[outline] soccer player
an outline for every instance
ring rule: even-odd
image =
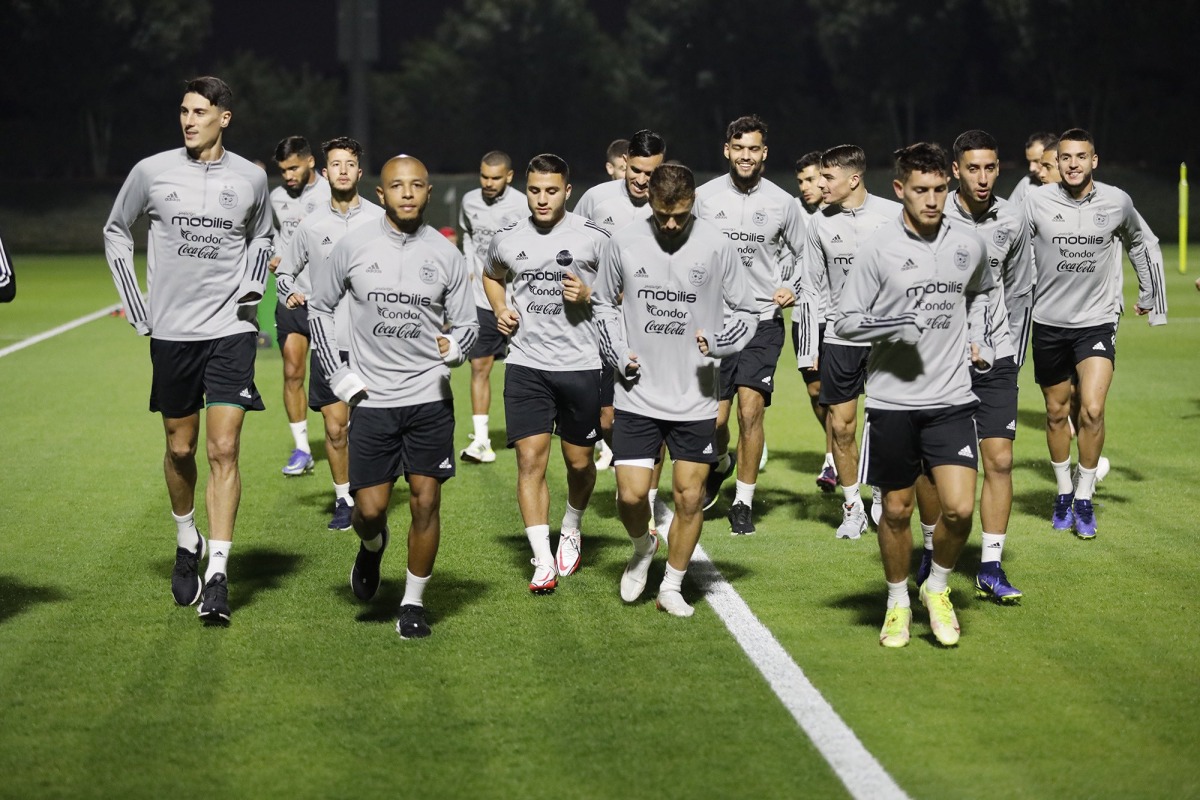
[[[670,530],[668,563],[655,605],[675,616],[690,617],[694,609],[682,598],[681,583],[701,532],[704,483],[714,455],[720,359],[737,351],[751,339],[757,326],[757,307],[733,245],[719,230],[693,216],[696,181],[688,168],[673,164],[657,167],[648,184],[651,220],[639,220],[618,231],[603,252],[593,300],[604,359],[618,374],[613,444],[620,516],[635,550],[621,578],[620,593],[624,602],[635,602],[645,589],[649,566],[659,545],[659,536],[649,529],[649,496],[654,464],[665,441],[673,460],[675,518]]]
[[[623,180],[625,176],[630,141],[626,139],[616,139],[607,147],[605,169],[611,180]]]
[[[325,161],[324,177],[328,180],[331,194],[330,202],[316,209],[299,224],[276,272],[277,294],[288,309],[304,307],[315,275],[325,268],[325,260],[340,239],[359,226],[378,220],[385,213],[378,205],[363,201],[356,189],[361,178],[362,146],[350,137],[338,137],[322,144]],[[322,414],[327,455],[334,489],[334,512],[327,528],[333,530],[350,530],[354,500],[350,492],[347,429],[349,417],[349,407],[335,395],[314,349],[311,355],[308,407]],[[336,328],[342,335],[337,345],[343,364],[348,358],[349,309],[344,301],[337,306]]]
[[[483,275],[489,246],[495,233],[524,217],[528,206],[520,193],[511,189],[513,174],[511,159],[507,153],[494,149],[481,158],[479,174],[480,188],[466,193],[461,203],[459,225],[463,232],[463,250],[470,268],[471,287],[479,324],[479,336],[473,349],[468,355],[471,367],[472,443],[459,452],[462,460],[472,463],[492,463],[496,457],[490,441],[489,420],[491,397],[490,375],[495,361],[504,358],[507,351],[507,340],[497,327],[496,319],[483,289]]]
[[[1037,170],[1039,185],[1057,184],[1062,181],[1058,166],[1058,137],[1054,137],[1045,144]],[[1024,204],[1024,197],[1019,201]]]
[[[1027,195],[1024,216],[1029,227],[1037,275],[1033,311],[1033,351],[1035,378],[1045,398],[1047,443],[1058,488],[1051,521],[1055,530],[1073,530],[1079,538],[1091,539],[1098,532],[1092,500],[1105,433],[1104,408],[1114,371],[1118,303],[1111,273],[1118,267],[1111,250],[1123,243],[1137,275],[1139,293],[1135,308],[1138,315],[1148,315],[1151,326],[1165,324],[1167,311],[1163,266],[1156,237],[1144,223],[1126,192],[1093,179],[1098,160],[1091,134],[1075,127],[1059,136],[1057,160],[1062,182],[1041,187]],[[1068,418],[1073,376],[1077,377],[1080,406],[1078,433],[1078,472],[1072,483]]]
[[[911,518],[918,476],[931,474],[942,511],[933,534],[933,554],[930,575],[920,586],[919,597],[928,610],[934,637],[944,646],[956,645],[960,631],[947,582],[971,530],[977,472],[976,439],[973,417],[978,402],[972,393],[970,364],[984,372],[995,362],[985,321],[992,284],[986,247],[977,234],[944,220],[950,172],[945,153],[937,144],[919,143],[897,151],[895,190],[903,205],[902,215],[880,228],[863,246],[841,289],[833,328],[838,337],[872,344],[867,374],[864,464],[867,480],[883,492],[883,513],[878,536],[888,594],[887,611],[879,642],[888,647],[903,647],[910,639],[911,612],[907,581],[912,550]]]
[[[272,190],[270,195],[275,231],[274,255],[270,263],[271,270],[276,271],[301,221],[316,210],[329,204],[330,190],[328,182],[316,172],[315,161],[308,141],[303,136],[289,136],[279,142],[274,153],[275,161],[283,178],[283,185]],[[309,347],[307,316],[307,306],[300,302],[290,306],[282,300],[276,304],[275,316],[277,337],[282,356],[284,373],[283,390],[284,406],[294,440],[294,448],[282,471],[285,476],[298,476],[312,471],[314,463],[308,438],[304,383]],[[308,277],[301,273],[298,278],[296,289],[302,296],[309,293]]]
[[[1048,182],[1043,176],[1042,159],[1047,148],[1053,149],[1057,142],[1057,136],[1048,132],[1037,132],[1030,135],[1025,145],[1024,151],[1028,169],[1026,174],[1013,189],[1008,198],[1009,202],[1019,209],[1028,191]]]
[[[610,235],[587,219],[565,211],[571,189],[568,164],[555,154],[542,154],[530,160],[525,177],[530,216],[496,234],[489,250],[483,281],[501,332],[510,338],[510,355],[505,373],[504,397],[509,446],[516,449],[518,472],[517,494],[535,569],[528,588],[537,595],[555,591],[558,576],[572,575],[581,563],[581,522],[596,481],[593,447],[599,437],[601,362],[590,303],[600,252]],[[549,490],[545,478],[553,435],[558,432],[567,473],[568,493],[557,553],[551,554],[549,538]]]
[[[858,397],[864,390],[870,342],[849,340],[836,333],[835,326],[843,283],[853,270],[859,249],[875,230],[899,217],[901,205],[868,193],[864,180],[866,157],[861,147],[845,144],[823,151],[820,168],[823,206],[810,219],[802,258],[806,283],[823,301],[825,328],[823,347],[818,358],[810,336],[801,341],[813,352],[799,351],[798,365],[818,368],[820,377],[819,402],[827,408],[827,425],[831,434],[833,459],[844,498],[843,519],[836,532],[837,538],[858,539],[868,524],[858,484],[858,449],[856,438]],[[873,512],[881,508],[873,490]]]
[[[15,298],[16,288],[15,272],[6,247],[0,238],[0,302],[10,302]]]
[[[735,246],[754,298],[759,321],[753,338],[739,351],[720,361],[720,399],[716,431],[717,461],[706,484],[706,507],[716,502],[722,481],[736,469],[736,494],[727,516],[734,536],[755,533],[752,508],[764,442],[764,417],[774,389],[774,373],[785,337],[782,310],[796,303],[799,278],[794,261],[802,253],[805,229],[802,214],[791,195],[763,176],[768,150],[768,127],[756,114],[735,119],[727,125],[723,150],[729,173],[706,182],[696,191],[695,216],[716,226]],[[738,437],[735,456],[729,453],[730,435],[729,420],[735,395],[738,407]]]
[[[1010,584],[1001,563],[1012,502],[1013,444],[1017,429],[1018,372],[1023,362],[1029,330],[1033,283],[1033,268],[1022,210],[994,195],[1000,165],[997,141],[983,130],[967,130],[954,141],[952,172],[960,185],[946,204],[945,217],[951,226],[974,232],[986,243],[989,270],[994,287],[987,313],[987,335],[996,354],[990,371],[971,370],[972,390],[979,401],[974,417],[984,474],[979,510],[982,529],[981,565],[975,580],[978,594],[1006,603],[1016,602],[1023,594]],[[925,535],[923,558],[916,578],[919,586],[928,574],[933,544],[931,532]]]
[[[400,155],[384,163],[377,194],[386,214],[382,220],[357,227],[337,244],[315,278],[309,305],[313,345],[337,397],[352,406],[349,431],[350,483],[354,494],[353,527],[361,542],[351,574],[351,590],[360,601],[370,601],[378,591],[382,557],[389,544],[388,511],[395,480],[403,474],[409,486],[410,519],[406,583],[396,628],[402,639],[422,638],[431,635],[424,607],[424,594],[439,547],[441,484],[455,474],[453,404],[449,367],[462,364],[478,335],[478,320],[472,304],[468,270],[463,255],[423,219],[432,189],[425,166],[415,157]],[[350,307],[349,363],[338,358],[335,309],[345,296]]]
[[[222,80],[208,75],[188,82],[178,111],[185,147],[148,157],[136,164],[122,187],[104,229],[106,257],[128,321],[140,335],[149,336],[152,376],[149,409],[162,415],[166,441],[164,474],[178,535],[171,590],[176,603],[185,607],[200,601],[198,615],[206,622],[229,622],[227,567],[241,491],[238,457],[244,414],[264,407],[254,383],[257,332],[255,308],[264,291],[271,246],[271,216],[265,172],[223,147],[223,134],[232,119],[232,91]],[[211,538],[208,544],[195,526],[196,455],[201,409],[205,409],[206,451],[210,470],[205,499]],[[143,299],[134,270],[131,224],[144,214],[148,215],[147,298]],[[198,575],[199,563],[207,551],[209,559],[203,582]]]

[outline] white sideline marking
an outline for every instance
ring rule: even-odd
[[[698,543],[688,573],[700,586],[709,603],[774,692],[831,767],[853,797],[859,800],[883,798],[908,799],[906,794],[873,756],[809,680],[770,631],[754,614],[744,600],[727,581]]]
[[[38,343],[105,316],[121,308],[120,304],[115,304],[69,322],[11,345],[0,350],[0,358],[4,357]]]

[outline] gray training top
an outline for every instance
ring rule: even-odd
[[[105,254],[129,323],[141,334],[172,341],[202,341],[256,330],[252,310],[263,295],[271,249],[271,219],[265,171],[249,161],[226,150],[218,160],[205,162],[189,158],[185,147],[144,158],[133,169],[123,185],[104,228]],[[131,226],[143,213],[149,216],[147,264],[147,300],[143,302],[134,268]],[[248,312],[239,313],[239,306],[245,304]]]
[[[491,306],[483,289],[482,278],[488,259],[488,252],[493,235],[529,214],[527,197],[510,185],[491,204],[483,198],[481,188],[470,191],[464,195],[460,208],[459,225],[463,232],[463,251],[470,270],[473,301],[476,307],[490,310]]]
[[[328,181],[317,174],[316,180],[304,187],[298,197],[292,197],[282,185],[270,191],[270,199],[274,220],[274,254],[282,258],[286,256],[295,233],[303,219],[324,207],[328,207],[331,201],[331,193]],[[292,290],[306,295],[310,293],[311,287],[308,276],[300,271],[293,275],[299,277]],[[279,266],[276,270],[278,286]],[[280,302],[287,300],[285,294]]]
[[[589,219],[610,233],[614,233],[635,220],[649,219],[651,211],[648,201],[638,206],[634,204],[624,180],[611,180],[593,187],[586,192],[574,208],[574,213]]]
[[[478,336],[478,319],[470,296],[466,263],[461,253],[438,231],[423,223],[414,234],[401,233],[384,217],[351,231],[334,247],[323,268],[313,275],[313,293],[308,302],[311,341],[331,386],[335,387],[352,372],[362,378],[369,395],[361,404],[365,407],[396,408],[452,398],[449,365],[462,364]],[[337,335],[333,311],[345,295],[350,309],[350,364],[342,365],[334,345]],[[437,337],[451,339],[451,350],[444,359],[439,352]],[[448,322],[451,330],[444,334],[443,325]]]

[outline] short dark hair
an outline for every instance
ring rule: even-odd
[[[1055,135],[1051,140],[1045,143],[1043,147],[1043,153],[1048,151],[1053,152],[1057,152],[1059,144],[1059,138]]]
[[[630,141],[627,139],[616,139],[610,143],[606,151],[606,161],[613,162],[619,158],[623,158],[627,157],[629,153]]]
[[[1085,142],[1091,144],[1094,150],[1095,143],[1091,134],[1087,131],[1081,128],[1075,127],[1065,131],[1058,137],[1059,141],[1070,141]]]
[[[953,146],[954,160],[960,160],[965,152],[973,150],[990,150],[999,154],[998,145],[996,139],[986,132],[978,129],[973,129],[961,133],[955,140]]]
[[[538,173],[545,174],[561,174],[564,178],[564,183],[569,183],[570,176],[569,167],[566,161],[557,155],[549,153],[543,153],[532,158],[527,166],[526,174]]]
[[[1048,132],[1035,132],[1029,136],[1024,147],[1028,148],[1040,143],[1044,148],[1048,147],[1052,144],[1057,144],[1058,138],[1055,134]]]
[[[184,94],[195,93],[205,98],[213,105],[226,110],[232,110],[233,93],[228,85],[220,79],[212,76],[200,76],[187,81],[185,85]]]
[[[628,157],[649,157],[665,154],[666,150],[665,140],[659,134],[647,129],[637,131],[630,139]]]
[[[695,179],[691,170],[682,164],[663,164],[654,171],[651,175],[648,188],[650,199],[658,205],[673,205],[685,200],[694,200],[696,189]]]
[[[895,161],[895,174],[897,179],[903,182],[914,172],[918,172],[938,174],[949,177],[951,173],[946,151],[939,144],[928,142],[919,142],[897,150],[893,154]]]
[[[767,144],[768,130],[767,124],[756,114],[740,116],[727,125],[725,141],[729,142],[748,133],[757,132],[761,133],[763,144]]]
[[[283,138],[277,145],[274,152],[274,159],[277,163],[282,162],[294,156],[305,158],[311,156],[312,152],[309,143],[304,136],[294,135]]]
[[[361,144],[356,140],[347,136],[340,136],[322,143],[321,147],[323,154],[327,157],[329,152],[334,149],[345,150],[351,153],[357,160],[361,161],[363,152]]]
[[[861,174],[866,170],[866,155],[860,146],[848,144],[842,144],[825,150],[821,155],[820,164],[821,168],[837,167],[850,169]]]
[[[800,157],[795,164],[795,172],[798,173],[810,166],[815,166],[820,167],[822,153],[819,151],[812,151]]]
[[[481,159],[481,164],[489,166],[502,166],[507,170],[512,170],[512,164],[511,158],[506,152],[498,150],[493,150],[483,155]]]

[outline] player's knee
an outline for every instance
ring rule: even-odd
[[[1000,477],[1006,478],[1011,476],[1013,465],[1013,455],[1011,450],[1006,452],[989,454],[984,455],[983,460],[985,476]]]
[[[1103,424],[1104,418],[1104,403],[1094,402],[1082,403],[1080,407],[1079,416],[1079,423],[1081,427],[1088,428],[1096,428]]]
[[[912,498],[898,492],[887,492],[883,498],[883,514],[893,526],[907,524],[911,519],[914,506]]]
[[[176,441],[168,438],[166,455],[174,464],[179,465],[186,464],[194,460],[196,453],[196,448],[195,444],[186,440]]]
[[[219,435],[210,437],[207,442],[207,455],[210,466],[214,469],[236,467],[239,449],[237,437],[232,435]]]
[[[942,521],[946,528],[957,535],[962,535],[970,530],[973,513],[973,497],[969,497],[951,502],[942,501],[941,515]]]
[[[675,511],[686,516],[701,513],[704,499],[704,487],[702,483],[694,486],[679,487],[674,490]]]

